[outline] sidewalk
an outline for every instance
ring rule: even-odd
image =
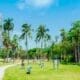
[[[3,80],[4,74],[6,69],[13,66],[16,66],[18,64],[11,64],[13,65],[9,65],[0,67],[0,80]]]

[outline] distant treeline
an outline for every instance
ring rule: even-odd
[[[42,59],[40,58],[49,60],[52,59],[60,59],[61,62],[74,62],[79,63],[80,61],[80,21],[75,21],[71,26],[73,27],[68,31],[64,30],[66,29],[61,29],[60,32],[60,36],[56,36],[54,41],[53,39],[52,41],[52,38],[50,34],[49,33],[49,29],[47,29],[45,25],[38,25],[40,26],[36,29],[32,29],[32,26],[27,23],[22,24],[22,31],[21,35],[17,35],[15,32],[15,35],[11,36],[11,32],[13,32],[15,25],[14,27],[13,19],[8,18],[3,21],[2,22],[0,25],[0,48],[1,46],[0,51],[0,57],[4,59],[5,61],[5,58],[10,58],[14,60],[17,58],[26,59],[40,59]],[[28,44],[29,46],[28,42],[29,38],[33,38],[33,33],[35,33],[35,40],[34,40],[36,48],[30,49],[28,49]],[[22,46],[21,47],[20,43],[23,39],[26,47],[26,50],[24,50]],[[58,39],[60,38],[61,40],[59,41]],[[40,46],[40,47],[38,46],[39,44]],[[54,34],[54,29],[53,32]]]

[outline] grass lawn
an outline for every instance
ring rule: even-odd
[[[15,67],[12,67],[6,70],[5,75],[3,80],[80,80],[80,66],[74,65],[60,65],[60,66],[58,70],[54,70],[53,68],[53,64],[49,62],[45,62],[45,65],[43,69],[42,70],[38,64],[31,64],[32,66],[32,71],[30,75],[27,75],[26,72],[26,68],[27,64],[23,70],[20,65]]]

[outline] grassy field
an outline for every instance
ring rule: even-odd
[[[27,64],[23,70],[20,65],[15,67],[10,67],[12,68],[7,69],[3,80],[80,80],[80,66],[76,65],[60,65],[58,70],[56,70],[53,68],[53,64],[49,62],[46,62],[43,69],[41,68],[40,68],[39,64],[31,64],[32,66],[32,71],[30,75],[27,75],[26,72],[26,68]]]

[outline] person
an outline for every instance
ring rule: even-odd
[[[59,64],[58,59],[55,59],[54,62],[54,68],[57,69],[58,69]]]
[[[58,69],[59,67],[59,59],[60,58],[56,57],[54,59],[54,69]]]
[[[33,68],[29,65],[28,65],[26,74],[31,74],[31,70]]]
[[[45,67],[44,66],[44,63],[41,63],[41,68]]]
[[[22,59],[21,66],[24,67],[24,59]]]

